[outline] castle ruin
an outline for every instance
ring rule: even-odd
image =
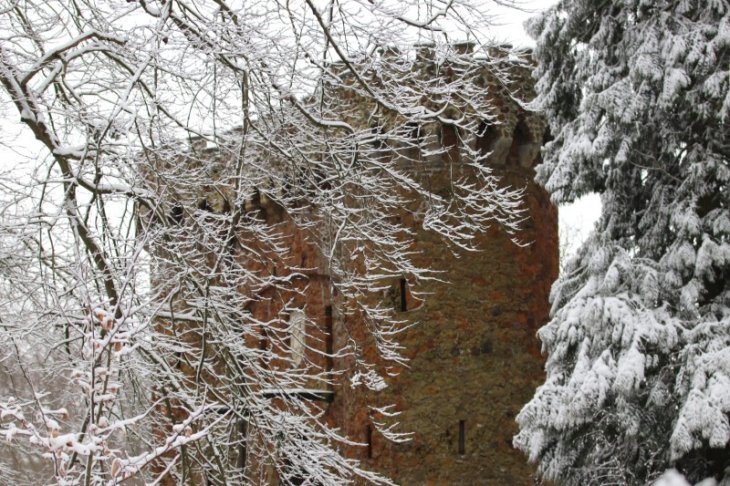
[[[248,346],[274,358],[265,364],[271,368],[295,367],[306,361],[322,370],[304,386],[255,390],[268,400],[306,400],[318,403],[326,422],[360,445],[342,446],[345,455],[361,460],[365,468],[381,473],[402,485],[532,485],[532,469],[510,443],[516,430],[515,416],[542,379],[542,360],[535,331],[548,320],[550,287],[558,272],[557,212],[545,190],[532,181],[546,130],[543,119],[521,106],[533,96],[528,63],[511,68],[511,82],[494,75],[495,62],[514,63],[507,52],[496,48],[466,77],[471,89],[482,91],[491,118],[470,120],[474,130],[464,130],[457,124],[438,122],[401,126],[418,140],[418,150],[405,145],[380,147],[384,157],[391,157],[432,192],[448,198],[455,177],[472,178],[466,159],[481,156],[503,187],[522,188],[526,214],[518,232],[513,235],[496,223],[474,240],[475,251],[452,251],[435,232],[424,229],[418,205],[404,206],[397,222],[414,231],[411,247],[417,265],[435,270],[440,280],[415,281],[394,276],[377,296],[406,323],[418,323],[398,334],[407,366],[385,363],[377,353],[362,315],[350,308],[333,283],[328,261],[311,239],[312,228],[302,228],[276,199],[275,191],[260,190],[246,201],[246,212],[278,230],[280,252],[264,261],[249,259],[240,264],[252,273],[276,274],[284,284],[265,287],[254,282],[239,288],[246,311],[259,323],[285,322],[287,327],[264,326],[242,336]],[[182,222],[189,211],[204,211],[215,217],[231,208],[225,187],[190,187],[166,211]],[[372,122],[374,107],[339,87],[328,92],[324,102],[339,106],[344,120],[354,125]],[[197,318],[181,292],[159,316],[162,327],[172,334]],[[459,65],[438,65],[427,46],[418,53],[423,76],[435,81],[453,76]],[[369,379],[356,364],[361,355],[381,368],[382,383],[352,388],[351,383]],[[409,434],[404,441],[389,441],[381,432],[387,419],[379,411],[400,412],[398,430]],[[443,119],[463,119],[470,111],[451,100],[423,100],[444,112]],[[196,159],[225,172],[228,161],[203,145],[190,148]],[[234,238],[251,253],[268,253],[251,234],[239,233]],[[265,466],[248,477],[260,484],[276,484],[281,479]],[[384,113],[373,126],[374,132],[391,129],[403,121]],[[240,453],[242,465],[255,451],[257,442],[252,438]],[[342,79],[347,86],[347,67],[339,65]],[[471,46],[461,46],[463,56],[472,56]],[[165,169],[173,181],[176,162]],[[304,483],[294,473],[287,484]]]

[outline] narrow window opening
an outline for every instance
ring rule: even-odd
[[[446,124],[441,126],[441,145],[445,148],[450,148],[458,145],[458,132],[457,128],[453,125]]]
[[[283,471],[283,477],[280,478],[279,483],[280,486],[300,486],[305,484],[305,479],[303,474],[292,465],[291,461],[286,460],[284,464]]]
[[[211,212],[212,212],[212,209],[208,203],[207,198],[205,198],[198,202],[198,209],[202,211]]]
[[[524,119],[520,119],[515,129],[513,137],[513,143],[523,144],[531,142],[531,137],[529,128],[527,124]]]
[[[326,337],[325,335],[326,359],[326,368],[329,373],[333,368],[333,355],[334,345],[333,311],[332,306],[327,306],[325,309],[325,329]]]
[[[290,357],[294,366],[300,366],[305,358],[305,352],[306,348],[305,344],[306,336],[306,315],[302,310],[298,309],[292,311],[289,317],[289,333],[288,335],[289,347],[291,355]]]
[[[373,432],[372,427],[369,423],[366,427],[366,434],[367,454],[367,458],[372,460],[373,456]]]
[[[261,352],[259,358],[260,362],[263,366],[267,366],[268,362],[267,363],[267,358],[269,347],[269,341],[268,336],[266,330],[262,328],[258,343],[258,347]]]
[[[247,455],[247,446],[248,424],[246,420],[240,420],[238,426],[239,441],[238,450],[238,457],[237,464],[240,469],[244,469],[246,465]]]
[[[524,119],[520,119],[513,133],[512,144],[510,150],[510,159],[515,162],[521,162],[521,148],[526,146],[532,142],[530,130]]]
[[[465,421],[460,419],[458,426],[459,427],[458,432],[458,455],[465,455]]]
[[[547,127],[544,132],[543,135],[543,142],[542,140],[543,145],[544,145],[554,140],[554,138],[549,127]]]
[[[400,299],[399,306],[400,311],[403,312],[408,310],[407,293],[407,281],[405,278],[401,278],[400,281],[399,295]]]
[[[184,214],[183,207],[179,205],[176,205],[172,208],[171,213],[171,218],[174,224],[179,225],[180,225],[183,221]]]
[[[405,156],[414,160],[419,160],[421,157],[422,151],[425,144],[425,132],[421,124],[414,122],[407,122],[403,127],[404,132],[403,136],[402,143],[405,148]]]
[[[422,126],[415,122],[409,122],[404,125],[404,127],[407,135],[416,145],[420,145],[423,141],[423,133]]]
[[[220,193],[214,193],[210,192],[208,196],[198,201],[197,208],[201,211],[220,214],[225,213],[230,213],[231,209],[229,201],[221,196]],[[208,190],[208,186],[204,186],[204,189]]]
[[[379,151],[380,151],[386,148],[386,144],[384,135],[385,131],[384,127],[378,125],[374,125],[376,126],[371,126],[371,133],[373,137],[372,146]]]
[[[499,138],[499,132],[496,125],[483,120],[478,128],[477,135],[477,144],[476,149],[481,156],[486,156],[494,151],[497,142]]]
[[[251,204],[254,210],[257,210],[262,208],[262,203],[261,194],[257,187],[253,193],[251,197]]]
[[[441,125],[441,145],[445,150],[448,157],[453,163],[459,160],[459,133],[457,127],[449,124]]]

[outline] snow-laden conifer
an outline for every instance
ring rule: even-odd
[[[564,0],[528,25],[537,42],[539,106],[548,116],[554,138],[547,146],[538,177],[559,204],[594,191],[602,194],[603,214],[593,233],[552,290],[552,320],[539,333],[547,359],[547,379],[517,417],[521,430],[514,443],[534,461],[538,461],[540,474],[561,484],[644,484],[673,466],[695,482],[711,475],[718,479],[730,476],[730,200],[727,189],[730,178],[730,3],[723,0],[628,0],[622,1]]]

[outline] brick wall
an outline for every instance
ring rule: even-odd
[[[278,238],[279,252],[258,244],[255,235],[237,234],[232,249],[233,259],[253,275],[281,277],[278,285],[258,286],[255,279],[238,289],[252,317],[263,324],[242,337],[250,348],[273,352],[263,365],[277,370],[298,366],[335,381],[332,387],[315,378],[300,387],[325,413],[324,419],[363,446],[343,446],[345,454],[362,460],[367,468],[377,471],[404,485],[532,485],[532,469],[510,443],[516,428],[514,417],[542,380],[542,359],[535,333],[548,319],[548,294],[558,271],[557,213],[545,191],[533,182],[545,125],[539,116],[525,111],[510,93],[527,100],[533,93],[528,68],[515,71],[516,86],[506,87],[486,68],[476,71],[474,83],[482,89],[493,116],[470,135],[437,123],[417,127],[416,137],[429,137],[434,154],[426,157],[394,147],[390,155],[434,193],[448,197],[454,177],[472,177],[466,159],[473,153],[492,154],[484,160],[507,187],[523,188],[527,215],[517,236],[508,234],[497,223],[476,238],[476,251],[454,251],[436,234],[422,229],[417,205],[403,208],[399,221],[416,230],[412,247],[417,265],[438,271],[439,281],[415,282],[395,278],[381,298],[397,309],[398,317],[415,324],[399,335],[409,364],[403,368],[380,360],[362,315],[337,294],[327,263],[317,246],[317,224],[302,227],[286,210],[261,194],[247,204],[246,213],[265,222]],[[197,188],[192,185],[177,199],[215,213],[225,212],[227,188]],[[349,387],[355,373],[363,371],[355,364],[359,356],[376,365],[388,386],[378,391]],[[398,421],[398,431],[413,434],[408,442],[395,443],[385,439],[379,430]],[[339,103],[361,103],[357,98],[334,91],[328,98]],[[260,483],[278,483],[270,468],[261,468]],[[376,409],[390,405],[402,415],[395,418],[382,415]],[[286,393],[273,389],[271,399],[285,407]],[[422,68],[427,76],[452,74],[434,72],[427,58]],[[249,428],[250,448],[256,448],[255,432]],[[171,320],[162,316],[159,326],[171,328]],[[184,300],[177,299],[179,311],[187,311]],[[359,111],[369,113],[373,108],[364,102]],[[197,165],[205,165],[206,155],[195,158]],[[174,326],[185,326],[185,319],[177,319]],[[226,160],[215,160],[225,172]],[[172,162],[170,172],[183,164]],[[399,124],[396,118],[383,123]],[[251,470],[260,465],[249,461]],[[300,326],[303,313],[306,323]]]

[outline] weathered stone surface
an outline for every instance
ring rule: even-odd
[[[409,287],[407,310],[401,315],[416,324],[400,337],[409,361],[407,369],[391,370],[387,388],[379,392],[351,391],[347,386],[349,361],[335,362],[335,368],[345,371],[327,414],[332,423],[341,427],[349,437],[369,445],[347,451],[354,457],[362,458],[369,467],[404,485],[533,485],[533,469],[510,443],[517,429],[514,417],[543,379],[542,361],[536,330],[548,320],[550,287],[558,272],[557,211],[546,192],[534,182],[534,166],[538,164],[545,126],[539,115],[525,112],[487,70],[474,83],[484,87],[497,115],[484,124],[477,139],[461,141],[489,156],[486,160],[507,187],[524,188],[528,215],[517,238],[522,245],[496,225],[478,238],[478,251],[453,254],[438,236],[419,229],[414,247],[419,254],[416,264],[435,269],[447,283],[431,282]],[[448,194],[454,175],[470,177],[459,146],[452,147],[436,158],[410,157],[424,163],[423,182],[435,192]],[[375,421],[386,421],[374,409],[392,404],[401,412],[399,431],[413,433],[411,442],[397,444],[387,441],[376,430]],[[358,324],[340,318],[335,327],[335,346],[345,346],[345,334],[367,342],[367,334],[358,330]],[[526,69],[518,73],[524,83],[518,87],[522,101],[532,98],[532,86]],[[406,210],[401,218],[404,223],[418,226],[415,216]],[[412,294],[428,296],[423,302],[413,298]]]
[[[238,289],[242,295],[251,297],[246,309],[260,322],[273,323],[246,337],[249,347],[274,351],[267,367],[291,367],[291,336],[284,330],[293,309],[305,311],[308,318],[306,360],[315,372],[334,371],[333,402],[322,404],[326,420],[348,437],[364,445],[345,447],[343,452],[403,485],[532,485],[532,469],[510,443],[517,430],[514,417],[542,380],[542,362],[535,331],[548,320],[548,294],[558,270],[557,210],[551,205],[547,193],[532,181],[545,126],[540,116],[526,112],[485,67],[474,79],[494,108],[492,119],[473,122],[480,127],[476,135],[460,136],[434,123],[417,127],[417,137],[426,136],[435,147],[424,147],[437,154],[424,157],[410,149],[394,146],[392,157],[410,171],[418,170],[425,187],[447,198],[454,177],[470,177],[466,154],[481,153],[505,186],[525,189],[526,218],[518,235],[509,235],[497,224],[478,237],[477,251],[454,254],[436,234],[420,229],[418,208],[405,208],[399,218],[403,224],[416,228],[416,265],[435,269],[443,282],[393,282],[393,290],[382,297],[398,308],[406,304],[399,316],[417,324],[400,335],[409,367],[398,369],[380,361],[363,320],[339,301],[326,262],[314,244],[313,227],[304,230],[281,208],[261,197],[245,210],[254,211],[279,234],[283,253],[273,254],[245,234],[235,235],[238,243],[264,257],[257,260],[241,253],[239,262],[249,273],[281,276],[281,286],[262,288],[254,286]],[[349,386],[356,369],[353,354],[342,358],[327,357],[354,345],[365,361],[378,364],[388,386],[379,392]],[[392,443],[379,434],[377,423],[392,424],[395,420],[383,417],[376,408],[391,405],[400,413],[398,431],[414,434],[408,443]],[[226,211],[226,189],[200,194],[194,189],[182,193],[180,199],[216,212]],[[523,84],[512,87],[523,102],[532,96],[528,70],[520,69],[517,77]],[[260,484],[277,483],[271,468],[261,469]],[[360,106],[363,118],[373,109],[365,103]],[[398,125],[403,120],[392,119],[384,122]],[[313,380],[311,388],[323,386]]]
[[[550,286],[558,271],[557,213],[544,190],[532,182],[532,169],[520,168],[503,174],[505,183],[520,187],[525,186],[530,217],[518,237],[529,246],[518,246],[500,229],[495,227],[481,237],[480,252],[453,255],[434,234],[419,231],[417,246],[422,253],[419,263],[443,271],[447,282],[423,285],[414,290],[427,292],[429,296],[419,308],[405,312],[404,317],[419,323],[400,338],[410,360],[408,368],[388,380],[388,388],[378,393],[337,393],[329,412],[333,422],[341,425],[351,437],[367,443],[368,430],[374,417],[368,406],[382,406],[393,403],[401,413],[399,430],[413,433],[412,442],[394,445],[376,433],[372,434],[370,458],[366,447],[350,453],[365,460],[372,469],[382,472],[403,485],[533,484],[532,471],[522,454],[512,448],[511,439],[517,430],[514,417],[542,379],[542,361],[535,332],[549,317],[548,297]],[[459,429],[463,420],[464,452],[459,452]]]

